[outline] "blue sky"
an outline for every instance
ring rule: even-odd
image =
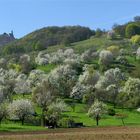
[[[140,15],[140,0],[0,0],[0,34],[4,32],[9,32],[13,30],[16,37],[19,38],[35,30],[43,27],[57,25],[57,26],[70,25],[78,25],[87,26],[93,29],[95,29],[98,27],[104,29],[110,29],[114,23],[118,23],[121,24],[133,19],[134,16],[139,15]]]

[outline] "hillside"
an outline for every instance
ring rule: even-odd
[[[131,37],[123,36],[115,30],[109,31],[105,31],[99,30],[93,31],[86,27],[76,26],[54,27],[49,27],[40,29],[33,32],[20,39],[14,41],[5,46],[2,51],[2,57],[0,60],[0,92],[0,108],[3,114],[0,114],[0,123],[2,123],[1,131],[18,131],[39,130],[43,130],[46,128],[38,126],[59,127],[65,128],[74,127],[95,127],[95,125],[106,126],[118,126],[122,125],[133,126],[140,126],[139,120],[140,116],[140,91],[140,37],[138,24],[132,22],[126,25],[125,33]]]
[[[60,49],[66,49],[71,48],[75,50],[75,52],[80,53],[80,54],[89,49],[94,49],[96,50],[105,49],[110,46],[113,45],[120,45],[121,48],[124,48],[130,50],[130,40],[125,38],[124,39],[112,40],[106,38],[106,36],[97,37],[95,36],[91,36],[91,38],[86,40],[81,41],[73,43],[71,43],[71,44],[67,46],[63,45],[57,45],[48,47],[46,50],[43,50],[49,53],[54,52],[55,52]]]
[[[131,21],[122,25],[115,24],[112,29],[112,31],[107,31],[99,29],[93,30],[87,27],[79,26],[62,26],[64,27],[55,26],[45,27],[34,31],[30,33],[19,39],[15,40],[15,39],[12,33],[8,34],[4,33],[4,34],[0,36],[0,44],[3,48],[1,52],[1,55],[9,55],[19,53],[26,53],[35,51],[39,51],[47,49],[48,47],[61,46],[69,46],[77,42],[86,40],[84,44],[83,43],[79,45],[87,45],[87,49],[90,45],[93,45],[97,47],[106,46],[110,43],[115,44],[118,42],[121,44],[132,37],[132,36],[140,34],[140,22],[136,20],[137,21]],[[106,42],[106,40],[101,40],[102,43],[93,44],[88,43],[88,39],[93,38],[93,37],[99,39],[101,38],[99,37],[107,36],[108,33],[113,36],[114,33],[116,39],[112,40],[111,39]],[[82,48],[79,48],[79,51],[82,51]],[[96,41],[99,42],[101,41]]]
[[[48,27],[37,30],[27,35],[20,39],[16,40],[16,41],[9,44],[5,46],[4,47],[3,53],[6,54],[11,54],[19,52],[22,53],[32,51],[38,51],[43,50],[49,47],[49,46],[62,44],[67,45],[68,45],[71,43],[88,39],[89,38],[93,35],[94,32],[88,28],[87,27],[77,26],[69,26],[59,27],[51,26],[53,27]]]

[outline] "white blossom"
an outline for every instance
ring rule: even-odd
[[[70,92],[70,97],[75,98],[73,99],[78,99],[78,100],[82,99],[84,94],[87,92],[88,88],[88,87],[78,82],[73,88],[71,94]]]
[[[136,97],[134,96],[140,97],[140,79],[136,78],[132,78],[130,77],[125,83],[123,90],[123,92],[127,94],[127,95],[131,97]]]
[[[92,117],[90,118],[95,118],[96,120],[97,125],[98,125],[98,121],[100,120],[102,115],[106,113],[106,106],[103,102],[96,100],[95,100],[94,104],[89,108],[88,112],[88,116]]]
[[[34,113],[34,109],[32,104],[29,100],[25,99],[18,99],[20,100],[15,100],[10,104],[9,105],[8,110],[10,117],[10,118],[16,120],[14,119],[18,119],[22,121],[22,124],[24,124],[24,120],[31,115],[35,114]]]
[[[75,54],[73,49],[68,49],[64,50],[60,49],[56,52],[55,52],[48,54],[44,52],[39,52],[38,56],[35,58],[35,62],[39,65],[45,65],[49,63],[52,64],[59,64],[63,63],[66,59],[76,59],[80,56],[77,54]]]
[[[41,83],[41,82],[47,78],[47,76],[44,72],[44,71],[39,70],[35,69],[37,70],[32,70],[29,75],[27,80],[28,82],[29,83],[30,83],[31,88],[35,87],[36,86]]]
[[[54,110],[55,112],[59,112],[60,113],[66,111],[67,111],[68,106],[66,104],[63,100],[59,99],[56,99],[56,101],[52,103],[49,107],[50,110]]]
[[[116,69],[110,69],[108,70],[104,73],[105,79],[109,86],[109,84],[119,84],[121,80],[122,81],[125,80],[125,76],[124,75],[119,68],[114,68]]]
[[[26,60],[27,61],[29,62],[30,60],[30,56],[26,54],[25,54],[21,56],[20,55],[20,60],[23,64]]]
[[[137,59],[140,59],[140,46],[137,50],[136,56],[137,54]]]
[[[87,65],[84,67],[84,71],[83,74],[79,76],[79,82],[86,85],[90,85],[94,86],[97,82],[98,81],[100,76],[99,72],[95,71],[92,66],[93,65]]]
[[[58,66],[56,69],[52,70],[50,74],[48,75],[48,79],[53,87],[59,91],[57,92],[61,95],[68,96],[70,94],[71,90],[75,83],[77,79],[77,72],[73,69],[72,68],[70,65],[61,65],[63,66]]]
[[[102,50],[99,55],[99,62],[104,65],[110,65],[108,64],[112,63],[113,59],[113,55],[110,51],[104,50]]]
[[[123,74],[119,68],[114,68],[116,69],[110,69],[105,72],[103,76],[100,76],[100,78],[95,86],[97,89],[106,89],[108,86],[113,85],[118,86],[116,87],[120,88],[121,82],[122,81],[124,81],[126,79],[124,73]]]
[[[137,111],[140,112],[140,108],[138,108]]]
[[[38,56],[35,58],[35,62],[39,65],[45,65],[49,63],[50,55],[48,54],[44,54],[43,52],[39,52]]]
[[[88,115],[92,117],[93,118],[99,115],[100,116],[105,113],[106,113],[106,109],[105,111],[106,106],[103,102],[96,100],[89,110],[88,113]]]
[[[97,58],[99,54],[98,51],[93,50],[89,49],[90,50],[86,50],[83,54],[82,52],[81,59],[81,61],[83,61],[87,62],[93,59],[96,59]]]
[[[48,105],[49,106],[52,102],[53,96],[52,95],[50,89],[49,91],[50,88],[47,81],[43,81],[40,85],[36,86],[33,91],[33,99],[37,105],[41,107],[42,108],[46,109]]]

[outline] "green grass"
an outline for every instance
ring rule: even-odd
[[[133,70],[131,71],[130,75],[131,77],[140,78],[140,61],[135,59],[134,55],[132,58],[132,56],[128,56],[126,57],[129,63],[134,65],[135,66]]]
[[[65,99],[65,101],[68,105],[68,111],[63,113],[63,117],[72,117],[75,121],[76,122],[82,122],[85,126],[92,127],[96,127],[96,123],[94,119],[93,118],[89,118],[87,114],[88,108],[86,104],[80,103],[76,103],[75,106],[75,110],[74,112],[69,103],[73,102],[72,101],[71,99]],[[10,121],[3,121],[3,122],[0,128],[0,131],[32,131],[41,130],[45,130],[47,129],[39,126],[31,126],[30,124],[24,123],[26,124],[22,126],[20,122],[15,122],[17,123]],[[126,126],[140,126],[140,113],[136,112],[136,110],[122,109],[117,108],[115,109],[116,113],[125,114],[128,116],[124,121]],[[115,116],[104,115],[100,121],[99,120],[99,125],[102,126],[121,126],[123,125],[121,120],[116,118]],[[41,113],[41,109],[35,105],[35,111],[39,114]],[[24,97],[21,95],[16,95],[15,94],[14,99],[20,99]],[[31,95],[25,95],[24,98],[26,99],[30,99],[31,97]],[[110,104],[108,104],[108,108],[112,108],[114,107]]]
[[[77,103],[76,106],[75,112],[74,113],[70,107],[70,112],[65,112],[64,115],[69,116],[70,116],[77,122],[84,122],[82,123],[86,126],[95,126],[96,124],[95,120],[91,118],[88,117],[87,112],[87,106],[84,104]],[[115,109],[116,113],[123,114],[129,115],[128,116],[125,120],[124,118],[125,125],[139,125],[140,127],[140,113],[138,113],[134,110],[131,111],[127,109]],[[120,119],[118,119],[114,116],[105,115],[100,121],[100,126],[118,126],[122,125],[122,123]],[[110,109],[110,107],[114,108],[111,106],[109,106]]]
[[[94,49],[100,50],[101,49],[105,49],[110,46],[113,45],[117,45],[121,47],[119,48],[126,48],[127,46],[128,50],[130,48],[129,43],[130,42],[126,39],[120,40],[109,40],[105,37],[95,38],[97,37],[91,37],[91,38],[86,40],[74,43],[73,43],[69,46],[60,45],[52,46],[48,47],[46,51],[49,53],[54,52],[60,49],[72,48],[76,51],[74,52],[81,53],[85,51],[85,50],[93,48]]]
[[[57,67],[57,65],[53,64],[49,64],[45,66],[37,66],[37,69],[44,71],[46,73],[48,73],[53,69]]]
[[[12,132],[17,131],[36,131],[43,130],[47,130],[47,128],[39,126],[32,126],[26,125],[22,125],[19,123],[13,123],[11,122],[10,124],[10,122],[6,124],[4,123],[2,123],[0,127],[0,131]]]
[[[21,94],[16,94],[14,95],[13,96],[13,100],[21,99],[25,98],[23,99],[31,99],[31,94],[25,94],[24,96]]]

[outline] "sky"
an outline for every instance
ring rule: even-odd
[[[107,29],[105,30],[111,29],[112,25],[116,23],[121,24],[125,23],[133,19],[134,16],[140,15],[140,0],[0,0],[0,34],[4,33],[5,32],[9,33],[12,29],[16,38],[20,38],[33,31],[40,28],[50,26],[78,25],[90,27],[92,29],[100,28],[103,29]]]

